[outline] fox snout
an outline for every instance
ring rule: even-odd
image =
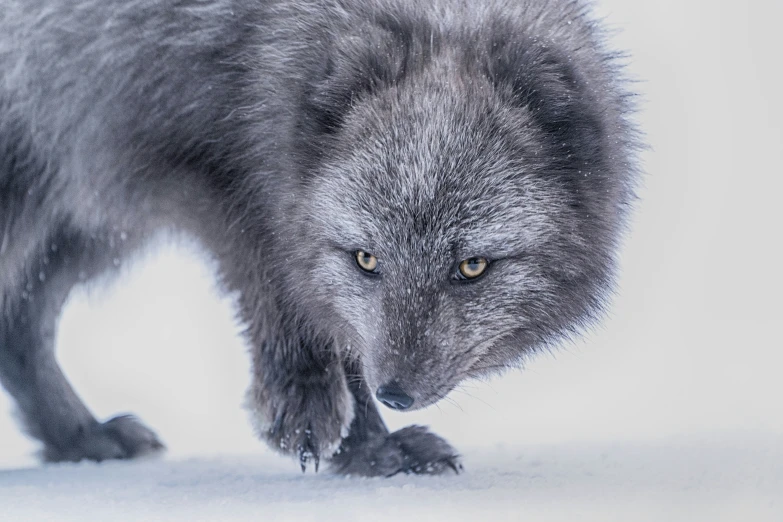
[[[381,403],[390,408],[396,410],[407,410],[414,404],[415,399],[405,392],[396,381],[392,381],[384,385],[379,386],[375,393],[376,397]]]

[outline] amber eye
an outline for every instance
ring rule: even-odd
[[[378,262],[377,258],[373,255],[361,250],[357,250],[355,254],[356,261],[359,267],[366,272],[371,273],[376,273]]]
[[[459,272],[457,275],[457,279],[464,280],[468,280],[475,279],[482,275],[486,270],[490,262],[485,258],[479,257],[477,258],[472,258],[462,261],[459,266]]]

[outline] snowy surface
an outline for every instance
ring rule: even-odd
[[[783,509],[782,452],[763,443],[745,447],[706,442],[695,446],[665,445],[567,445],[484,451],[466,455],[470,471],[458,477],[421,477],[397,476],[390,479],[356,479],[325,475],[301,475],[275,458],[246,458],[194,459],[171,462],[114,463],[107,465],[52,466],[46,469],[13,470],[0,474],[0,505],[11,520],[45,520],[72,521],[95,520],[128,521],[166,519],[195,521],[230,520],[392,520],[626,520],[779,520]]]
[[[383,415],[394,429],[413,423],[429,425],[463,452],[467,472],[458,477],[397,477],[387,480],[343,479],[325,473],[301,475],[295,463],[272,453],[253,437],[240,403],[248,380],[247,350],[237,333],[230,296],[219,296],[212,286],[212,266],[187,242],[158,248],[128,267],[117,282],[74,293],[60,325],[58,354],[64,369],[87,404],[101,419],[130,410],[155,429],[170,449],[164,460],[128,463],[39,466],[32,455],[37,446],[22,436],[11,419],[11,401],[0,391],[0,521],[73,520],[388,520],[733,520],[783,520],[783,343],[780,338],[783,286],[780,196],[783,192],[783,77],[779,58],[783,4],[776,0],[743,2],[604,0],[597,5],[623,31],[615,41],[633,55],[631,70],[644,96],[640,118],[653,149],[644,155],[647,177],[632,234],[624,254],[621,287],[608,321],[587,338],[488,383],[468,383],[437,406],[421,412]]]

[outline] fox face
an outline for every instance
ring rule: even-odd
[[[296,214],[305,216],[293,258],[302,261],[301,272],[292,265],[292,282],[312,312],[350,356],[360,359],[364,380],[385,404],[398,409],[423,407],[436,402],[466,378],[480,376],[518,364],[530,352],[584,327],[601,309],[612,282],[613,253],[624,194],[612,180],[599,107],[567,106],[582,87],[565,73],[548,84],[532,77],[527,85],[514,85],[522,80],[497,67],[519,68],[513,57],[487,54],[483,59],[467,56],[430,56],[425,65],[409,66],[407,75],[397,74],[389,84],[350,94],[351,105],[329,131],[322,159],[305,179]],[[525,98],[527,92],[539,90],[540,98]],[[381,398],[390,389],[392,400]],[[549,62],[540,66],[560,70]]]

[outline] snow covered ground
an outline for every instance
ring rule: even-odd
[[[470,451],[466,456],[472,464],[465,475],[433,478],[398,476],[388,479],[354,479],[323,475],[300,475],[290,463],[267,457],[199,458],[166,462],[112,463],[16,470],[0,473],[0,505],[9,520],[105,521],[172,520],[200,521],[231,520],[395,521],[404,520],[623,520],[663,521],[676,520],[780,520],[783,453],[778,443],[773,451],[767,441],[744,441],[737,445],[706,442],[695,444],[572,444],[519,447],[512,450]]]
[[[132,411],[157,430],[170,449],[164,460],[125,463],[39,466],[32,456],[36,446],[20,435],[10,416],[11,402],[0,391],[0,520],[398,520],[783,520],[783,343],[779,338],[783,288],[780,194],[783,188],[783,74],[780,63],[782,4],[776,0],[742,2],[603,0],[597,6],[622,33],[614,40],[633,54],[631,71],[645,96],[640,117],[653,149],[644,155],[647,177],[633,231],[625,250],[620,293],[608,321],[584,340],[488,383],[469,383],[441,404],[421,412],[384,415],[394,429],[412,423],[428,424],[464,453],[464,475],[430,478],[400,476],[386,480],[343,479],[323,473],[302,475],[295,463],[270,452],[254,439],[240,405],[248,377],[247,354],[232,318],[230,299],[213,291],[210,267],[189,243],[160,247],[127,268],[125,277],[105,287],[78,291],[67,306],[59,331],[59,358],[76,388],[99,417]]]

